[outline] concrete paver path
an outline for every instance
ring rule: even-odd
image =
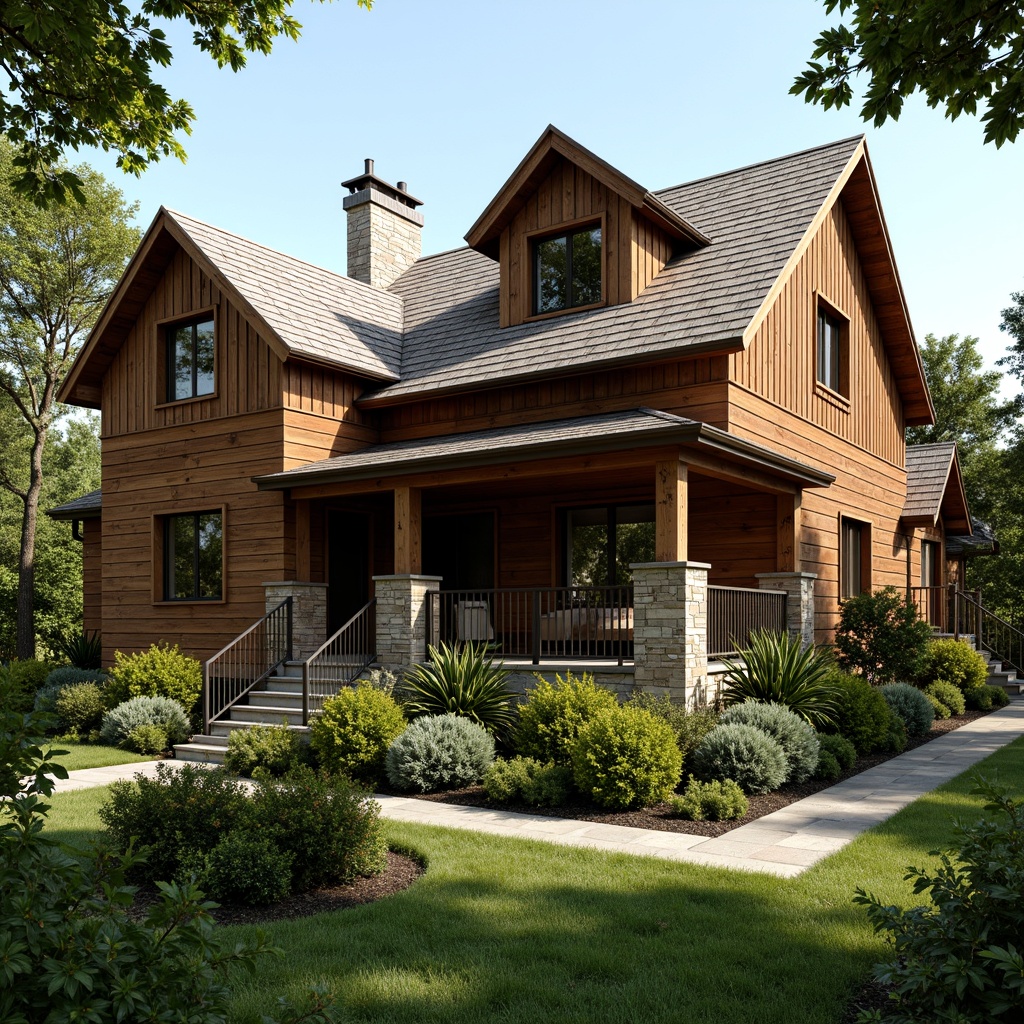
[[[539,840],[562,845],[591,848],[793,877],[924,794],[959,774],[1024,733],[1024,698],[1017,697],[1008,706],[904,754],[716,838],[425,801],[413,798],[377,795],[385,818]],[[140,771],[152,776],[159,761],[75,771],[67,781],[57,782],[57,792],[107,784],[117,778],[130,778]]]

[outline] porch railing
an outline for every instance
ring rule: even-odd
[[[308,725],[311,714],[321,710],[324,700],[356,680],[366,668],[376,660],[376,633],[375,622],[376,598],[373,598],[303,663],[303,724]]]
[[[759,629],[785,633],[787,626],[787,593],[781,591],[715,586],[708,586],[708,657],[714,658],[736,654],[738,648],[747,644],[751,633]]]
[[[999,660],[1020,672],[1024,672],[1024,633],[983,606],[979,591],[967,592],[958,590],[953,592],[952,601],[954,608],[954,636],[959,638],[962,633],[973,634],[977,648],[986,651]]]
[[[940,586],[909,587],[907,591],[909,602],[915,605],[919,616],[939,632],[952,634],[958,637],[962,635],[974,635],[980,631],[977,609],[983,610],[980,591],[961,591],[953,584]],[[970,605],[964,602],[963,597],[970,598]]]
[[[257,684],[267,678],[282,664],[291,658],[292,646],[292,597],[289,596],[204,664],[203,681],[204,732],[208,733],[211,724]]]
[[[614,661],[621,665],[632,658],[633,640],[633,588],[629,586],[612,587],[514,588],[431,592],[427,604],[427,643],[436,646],[440,643],[481,642],[489,644],[505,659],[528,659],[536,666],[542,659],[561,660],[597,659]]]

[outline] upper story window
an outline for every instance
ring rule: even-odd
[[[214,382],[214,319],[212,313],[192,321],[170,325],[166,328],[167,388],[166,401],[173,402],[213,394],[215,389]]]
[[[817,309],[817,381],[837,394],[848,395],[847,350],[848,325],[846,320],[830,308],[819,301]]]
[[[164,547],[166,562],[164,574],[164,600],[220,600],[222,596],[223,562],[223,526],[221,513],[212,511],[169,516],[164,521]]]
[[[600,226],[591,226],[542,239],[534,244],[533,257],[534,296],[533,313],[537,315],[597,304],[602,301],[602,243]]]

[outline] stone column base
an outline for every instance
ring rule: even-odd
[[[439,590],[442,577],[409,574],[373,576],[376,599],[376,635],[377,659],[382,667],[398,674],[410,667],[425,660],[427,639],[426,633],[428,595]]]
[[[327,639],[327,585],[300,581],[264,582],[266,606],[268,614],[288,597],[292,597],[292,660],[303,660],[313,654]]]
[[[755,574],[761,590],[781,590],[787,592],[787,628],[791,635],[800,637],[804,647],[812,645],[814,641],[814,582],[817,578],[817,574],[804,572],[775,572]]]

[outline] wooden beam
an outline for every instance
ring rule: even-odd
[[[295,506],[296,534],[296,557],[295,577],[297,581],[311,582],[311,503],[307,501],[296,501]]]
[[[776,572],[795,572],[801,570],[801,493],[781,494],[776,496],[776,529],[777,545]]]
[[[656,503],[656,531],[655,560],[661,562],[672,562],[685,561],[687,557],[688,519],[688,489],[687,466],[678,457],[672,460],[657,461],[655,469]]]
[[[412,487],[404,486],[394,488],[394,570],[395,574],[419,574],[422,570],[422,540],[421,489]]]

